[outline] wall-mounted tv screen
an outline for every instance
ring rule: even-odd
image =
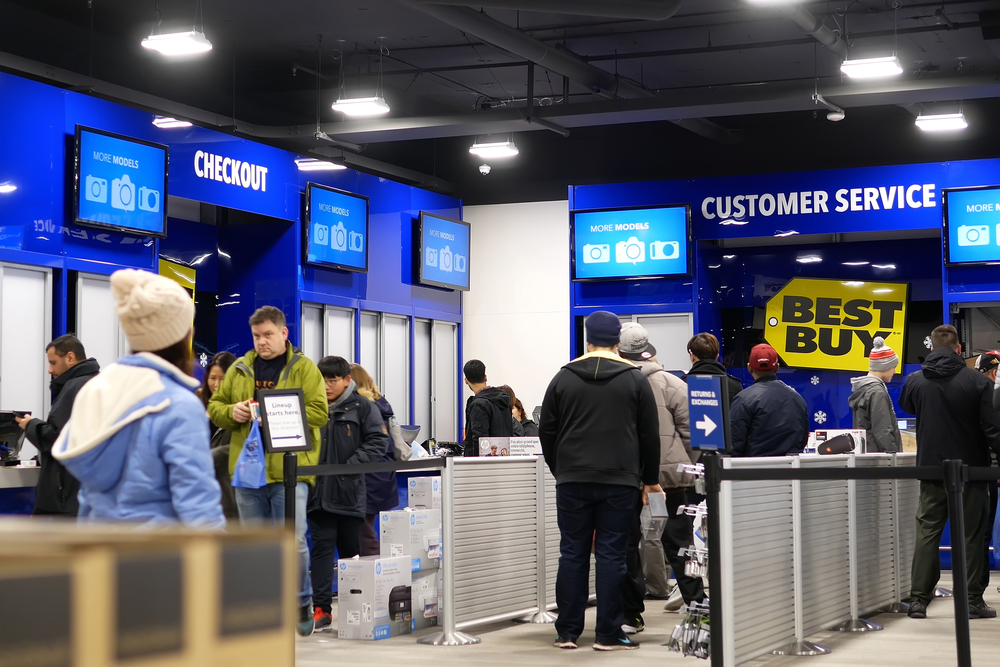
[[[423,284],[452,289],[466,291],[470,289],[470,273],[469,260],[471,227],[468,223],[421,211],[419,224],[420,250],[419,272],[418,281]]]
[[[306,186],[306,207],[304,219],[304,260],[307,265],[358,272],[368,272],[369,222],[368,218],[369,204],[367,197],[310,182]]]
[[[608,280],[690,275],[690,208],[686,205],[632,209],[612,209],[571,212],[572,277],[574,281]]]
[[[168,147],[164,145],[143,141],[104,131],[77,125],[75,137],[75,160],[73,197],[74,217],[77,223],[137,234],[160,237],[166,236]]]
[[[1000,186],[957,189],[947,189],[943,191],[943,234],[946,265],[1000,264]]]

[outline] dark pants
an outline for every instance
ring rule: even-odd
[[[367,514],[364,523],[361,528],[360,543],[360,555],[364,557],[369,556],[380,556],[380,542],[374,528],[375,521],[378,515],[376,514]]]
[[[998,486],[996,482],[986,482],[989,494],[988,503],[988,519],[984,539],[984,549],[985,559],[983,564],[982,587],[984,591],[989,586],[990,580],[990,548],[997,511],[998,499]],[[1000,545],[994,545],[995,549],[1000,549]]]
[[[644,611],[645,580],[640,553],[640,545],[642,537],[641,520],[642,504],[640,495],[636,503],[636,508],[630,521],[627,541],[626,562],[626,575],[623,581],[622,590],[623,616],[627,622],[636,620]]]
[[[947,497],[943,482],[921,480],[920,485],[920,495],[916,521],[917,534],[911,572],[911,599],[928,604],[934,599],[934,591],[940,577],[940,563],[939,546],[948,518]],[[983,543],[988,515],[987,506],[988,491],[986,483],[974,482],[965,485],[963,500],[968,589],[969,604],[983,603]]]
[[[336,568],[334,553],[335,548],[342,560],[352,558],[360,554],[360,530],[364,522],[363,518],[330,513],[322,510],[315,510],[308,514],[311,542],[313,605],[328,613],[331,611],[333,581]]]
[[[680,592],[685,603],[700,602],[705,599],[702,577],[691,577],[685,574],[685,564],[689,558],[678,556],[679,549],[688,549],[693,543],[693,518],[684,514],[678,515],[678,508],[685,503],[686,495],[684,491],[674,492],[666,495],[668,518],[661,540],[665,557],[674,573]]]
[[[599,640],[612,641],[623,635],[622,583],[626,573],[626,557],[629,527],[634,517],[639,490],[627,486],[586,483],[565,483],[557,486],[558,525],[561,534],[559,568],[556,584],[556,600],[560,615],[555,625],[559,637],[577,640],[584,629],[584,619],[589,593],[589,560],[593,544],[596,565],[597,619],[596,635]]]

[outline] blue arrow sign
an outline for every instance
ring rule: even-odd
[[[687,377],[691,443],[692,449],[713,450],[722,450],[726,449],[722,393],[720,376],[691,375]]]

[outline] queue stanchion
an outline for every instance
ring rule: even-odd
[[[285,527],[293,531],[295,530],[296,510],[296,491],[298,471],[298,460],[296,452],[285,452],[283,456],[284,513]]]
[[[955,609],[955,625],[958,667],[972,667],[970,634],[968,586],[963,501],[964,485],[968,472],[961,460],[944,460],[944,478],[951,532],[953,585]]]
[[[708,514],[708,567],[709,589],[710,659],[712,667],[724,667],[723,626],[723,614],[722,579],[720,494],[721,490],[721,457],[717,451],[705,451],[701,457],[705,472],[706,501]]]

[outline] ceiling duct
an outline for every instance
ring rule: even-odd
[[[794,22],[807,34],[813,37],[828,49],[843,59],[848,59],[848,48],[845,41],[824,24],[822,20],[799,5],[794,6],[779,6],[775,8],[779,13]]]
[[[502,9],[611,18],[661,21],[673,17],[680,8],[682,0],[496,0],[414,0],[415,4],[431,4],[472,7],[486,7]]]

